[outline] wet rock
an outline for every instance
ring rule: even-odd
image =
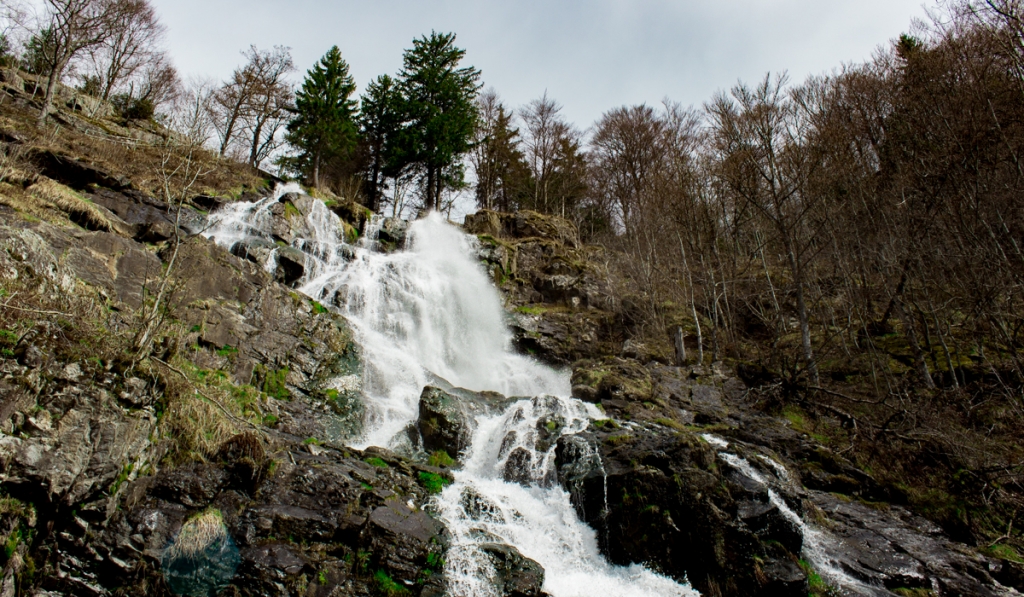
[[[275,271],[275,280],[289,286],[293,285],[301,279],[305,273],[306,261],[306,255],[301,251],[290,246],[288,247],[279,247],[276,253],[277,265]]]
[[[477,415],[498,413],[516,400],[512,398],[507,398],[495,392],[477,392],[454,387],[443,379],[437,378],[433,382],[441,387],[429,386],[425,387],[420,398],[417,425],[424,449],[429,452],[443,450],[455,459],[468,446],[472,435],[472,423]]]
[[[511,546],[498,543],[483,543],[478,548],[489,557],[495,570],[494,586],[503,597],[541,597],[545,573],[543,569],[537,562],[523,556],[518,550]]]
[[[427,564],[430,554],[441,554],[445,543],[443,526],[421,510],[412,510],[404,500],[396,499],[388,499],[385,504],[373,510],[369,517],[362,541],[375,555],[376,565],[387,571],[398,582],[408,581],[415,582],[421,569]]]
[[[471,438],[471,421],[466,410],[457,398],[438,388],[426,386],[421,394],[419,405],[419,415],[417,426],[425,449],[429,452],[442,450],[455,458],[468,446]]]
[[[199,195],[192,198],[191,203],[198,208],[209,212],[213,212],[227,204],[229,201],[224,198],[206,195]]]
[[[389,250],[400,250],[405,248],[409,222],[398,218],[385,218],[378,232],[377,240]]]
[[[533,456],[532,452],[522,447],[516,447],[509,455],[503,467],[503,479],[508,482],[529,486],[532,480]]]
[[[793,555],[778,540],[789,536],[771,532],[759,536],[740,516],[737,501],[721,477],[714,450],[695,435],[655,426],[637,425],[626,427],[605,424],[572,438],[561,438],[555,451],[558,480],[569,493],[578,514],[597,531],[601,551],[613,562],[622,565],[647,561],[678,580],[686,578],[701,592],[718,591],[723,595],[807,595],[806,578],[789,581],[794,571],[784,564],[777,567],[782,578],[767,576],[770,562],[789,560]],[[760,593],[762,585],[796,588],[780,593]],[[745,514],[754,519],[767,513],[750,508]],[[784,553],[774,554],[767,545],[777,543]],[[761,530],[769,529],[769,523],[761,520]]]

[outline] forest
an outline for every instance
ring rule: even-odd
[[[983,537],[994,546],[1014,534],[1024,477],[1024,196],[1024,5],[1020,0],[945,0],[906,34],[881,45],[870,60],[796,82],[781,72],[722,91],[699,106],[662,103],[615,107],[585,128],[565,120],[558,102],[545,94],[524,106],[506,106],[449,32],[425,34],[404,51],[402,71],[370,81],[361,96],[338,46],[329,50],[295,88],[289,48],[244,49],[242,63],[225,82],[181,77],[162,46],[166,31],[148,0],[48,0],[41,16],[9,0],[4,1],[3,64],[48,77],[38,123],[44,127],[57,80],[112,103],[126,119],[155,120],[222,158],[301,181],[319,192],[355,200],[376,212],[409,217],[421,209],[449,210],[470,196],[480,210],[530,210],[571,220],[585,242],[605,248],[605,267],[616,271],[618,316],[663,359],[702,364],[732,363],[750,387],[750,399],[803,425],[835,450],[887,479],[919,478],[916,487],[892,487],[961,537]]]

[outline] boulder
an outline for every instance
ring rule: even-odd
[[[377,241],[383,245],[388,250],[400,250],[406,248],[409,222],[399,218],[385,218],[381,224],[377,234]]]
[[[495,569],[494,587],[502,597],[540,597],[545,594],[541,591],[545,575],[543,568],[535,561],[525,557],[514,547],[498,543],[482,543],[478,548],[487,555]]]
[[[443,450],[455,458],[468,446],[471,439],[471,421],[466,410],[457,398],[438,388],[428,386],[422,391],[419,403],[419,414],[417,425],[424,449],[430,452]]]
[[[434,378],[435,386],[426,386],[422,392],[419,403],[419,415],[416,425],[424,449],[430,452],[443,450],[455,459],[468,446],[471,439],[475,417],[502,411],[516,399],[506,397],[498,393],[489,391],[477,392],[455,387],[440,378]]]

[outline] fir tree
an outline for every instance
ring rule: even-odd
[[[454,45],[455,35],[434,33],[413,41],[414,47],[404,53],[404,68],[400,74],[400,86],[405,103],[406,125],[401,132],[399,143],[404,160],[422,166],[425,175],[424,186],[424,202],[427,207],[439,209],[443,188],[460,187],[463,182],[463,169],[459,167],[460,158],[472,148],[472,140],[477,124],[477,109],[474,101],[480,88],[480,71],[472,67],[458,67],[466,52]]]
[[[313,182],[314,188],[319,188],[321,167],[329,160],[346,157],[356,145],[357,132],[354,120],[356,105],[354,100],[350,99],[356,88],[348,66],[337,46],[333,46],[325,55],[308,73],[295,99],[295,116],[288,125],[287,141],[301,151],[293,163],[296,169]]]

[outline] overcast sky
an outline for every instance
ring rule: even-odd
[[[641,103],[656,104],[665,98],[699,106],[718,90],[727,89],[740,80],[752,82],[770,72],[788,71],[796,82],[809,75],[828,72],[844,63],[866,61],[878,46],[908,30],[913,18],[925,17],[924,0],[513,0],[498,1],[434,0],[153,0],[168,30],[168,47],[182,75],[204,75],[224,80],[241,61],[240,51],[252,44],[265,49],[277,44],[291,47],[296,66],[295,81],[334,44],[340,48],[360,89],[379,74],[394,74],[400,69],[402,52],[413,39],[433,30],[457,33],[457,44],[467,51],[466,62],[482,70],[483,83],[496,89],[511,108],[523,104],[545,92],[562,104],[567,118],[585,129],[606,110],[620,105]]]

